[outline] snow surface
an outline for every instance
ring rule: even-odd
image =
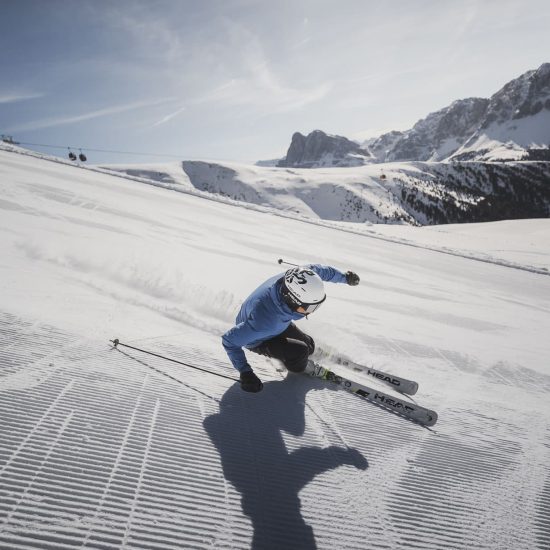
[[[394,240],[462,256],[543,273],[550,272],[550,219],[531,219],[529,220],[511,220],[495,222],[463,224],[452,224],[417,227],[377,224],[370,226],[368,231]]]
[[[163,188],[184,186],[160,181],[147,185],[122,177],[0,150],[0,284],[0,548],[12,550],[34,548],[258,549],[471,548],[550,548],[550,445],[548,392],[550,388],[550,277],[523,268],[548,266],[548,219],[438,228],[388,228],[307,220],[274,210]],[[227,380],[128,349],[113,350],[107,341],[113,338],[230,376],[236,376],[221,347],[220,336],[231,325],[241,300],[263,280],[279,271],[277,257],[293,262],[317,261],[361,274],[360,286],[329,285],[327,303],[300,326],[314,337],[319,348],[420,382],[416,401],[440,413],[433,432],[319,381],[279,372],[275,364],[257,355],[248,358],[266,386],[261,394],[249,395]],[[342,373],[374,387],[372,378],[340,369]],[[485,256],[485,262],[463,256],[467,254]],[[497,263],[517,263],[521,270]],[[437,246],[449,253],[426,249]]]
[[[110,165],[102,165],[106,170],[116,172],[121,172],[137,178],[146,178],[158,182],[168,184],[178,184],[184,187],[191,189],[192,185],[186,173],[182,170],[181,163],[177,162],[171,162],[167,163],[158,163],[126,164],[122,166],[114,164]]]

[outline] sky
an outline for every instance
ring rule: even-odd
[[[92,163],[161,162],[188,159],[205,159],[247,162],[284,157],[294,132],[308,133],[316,128],[360,141],[391,130],[406,130],[416,121],[460,98],[491,96],[507,82],[550,60],[550,3],[545,0],[389,0],[385,2],[370,0],[110,0],[0,0],[0,131],[23,143],[58,145],[61,149],[28,145],[32,149],[66,156],[66,146],[81,147]]]

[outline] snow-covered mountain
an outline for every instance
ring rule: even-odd
[[[455,101],[451,106],[431,114],[416,123],[412,129],[404,132],[391,132],[370,140],[365,145],[378,161],[395,161],[406,160],[439,161],[446,159],[451,155],[474,134],[478,127],[481,119],[486,111],[489,100],[477,98],[471,98]]]
[[[490,161],[531,160],[550,160],[550,63],[545,63],[536,70],[529,71],[508,83],[490,98],[471,98],[458,100],[418,121],[411,129],[404,131],[392,131],[366,141],[360,145],[341,136],[329,136],[318,129],[307,136],[298,133],[294,134],[286,157],[279,162],[279,166],[310,168],[337,166],[354,166],[374,162],[469,160]]]
[[[530,266],[549,268],[549,219],[426,228],[373,226],[328,223],[197,191],[192,185],[120,173],[115,175],[40,155],[0,150],[0,549],[5,550],[185,550],[363,550],[367,548],[441,550],[547,549],[550,545],[550,410],[547,397],[550,390],[550,276]],[[415,401],[437,411],[440,419],[432,432],[326,382],[284,372],[273,360],[247,352],[250,363],[265,385],[260,394],[245,394],[232,379],[237,376],[222,348],[220,336],[233,324],[240,303],[260,282],[281,272],[277,257],[294,262],[316,261],[361,274],[358,287],[327,283],[327,303],[299,326],[314,338],[319,349],[419,382]],[[400,397],[373,377],[337,364],[330,355],[323,360],[338,373]],[[180,360],[183,365],[109,343],[115,337],[134,347]]]
[[[357,167],[308,169],[265,167],[238,164],[200,161],[186,161],[167,165],[106,166],[110,170],[228,197],[232,199],[317,219],[352,222],[426,224],[492,221],[506,219],[550,217],[550,164],[545,162],[520,162],[498,163],[467,162],[437,163],[418,162],[375,164]]]
[[[536,70],[531,70],[510,82],[488,99],[474,98],[459,100],[417,122],[413,128],[404,132],[393,132],[368,140],[363,144],[379,162],[414,160],[430,161],[459,160],[503,161],[510,160],[550,160],[550,63],[545,63]]]

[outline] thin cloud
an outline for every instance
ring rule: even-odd
[[[11,132],[22,131],[26,131],[35,130],[72,124],[97,118],[129,111],[162,104],[174,100],[174,98],[164,98],[158,100],[137,102],[105,108],[84,113],[68,117],[61,117],[44,119],[31,122],[10,128]]]
[[[244,106],[257,109],[269,114],[287,112],[302,108],[311,103],[322,99],[327,96],[332,88],[332,82],[323,82],[314,87],[304,88],[293,87],[286,84],[275,72],[265,54],[259,36],[240,24],[227,20],[225,26],[230,41],[239,51],[239,65],[242,76],[231,78],[221,85],[204,94],[193,102],[197,104],[206,103],[215,103],[231,107],[238,106]]]
[[[195,103],[215,103],[230,106],[244,106],[260,108],[271,113],[281,113],[299,109],[313,102],[323,99],[330,91],[332,87],[330,83],[323,83],[315,88],[301,89],[287,87],[280,83],[267,68],[263,67],[255,74],[247,78],[233,79],[225,83],[199,99]]]
[[[117,34],[121,33],[130,40],[133,46],[143,53],[146,57],[153,56],[159,63],[166,64],[180,61],[186,52],[186,41],[187,35],[182,33],[181,28],[175,27],[169,13],[160,12],[155,8],[148,8],[147,3],[141,4],[124,2],[100,10],[99,15],[103,18],[104,22],[113,28]]]
[[[184,106],[167,115],[153,124],[153,127],[159,126],[171,120],[179,115],[186,110],[186,106]]]
[[[13,93],[11,94],[0,94],[0,104],[11,103],[30,100],[39,98],[45,95],[41,93],[27,93],[21,94]]]

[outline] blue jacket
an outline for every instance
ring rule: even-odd
[[[267,280],[250,295],[243,303],[236,319],[236,325],[222,336],[223,345],[234,367],[240,372],[251,370],[242,347],[251,349],[285,331],[292,321],[300,320],[305,316],[294,311],[284,302],[281,292],[283,281],[283,272]],[[306,266],[316,272],[322,280],[338,283],[346,283],[346,275],[332,267],[315,264],[310,264]]]

